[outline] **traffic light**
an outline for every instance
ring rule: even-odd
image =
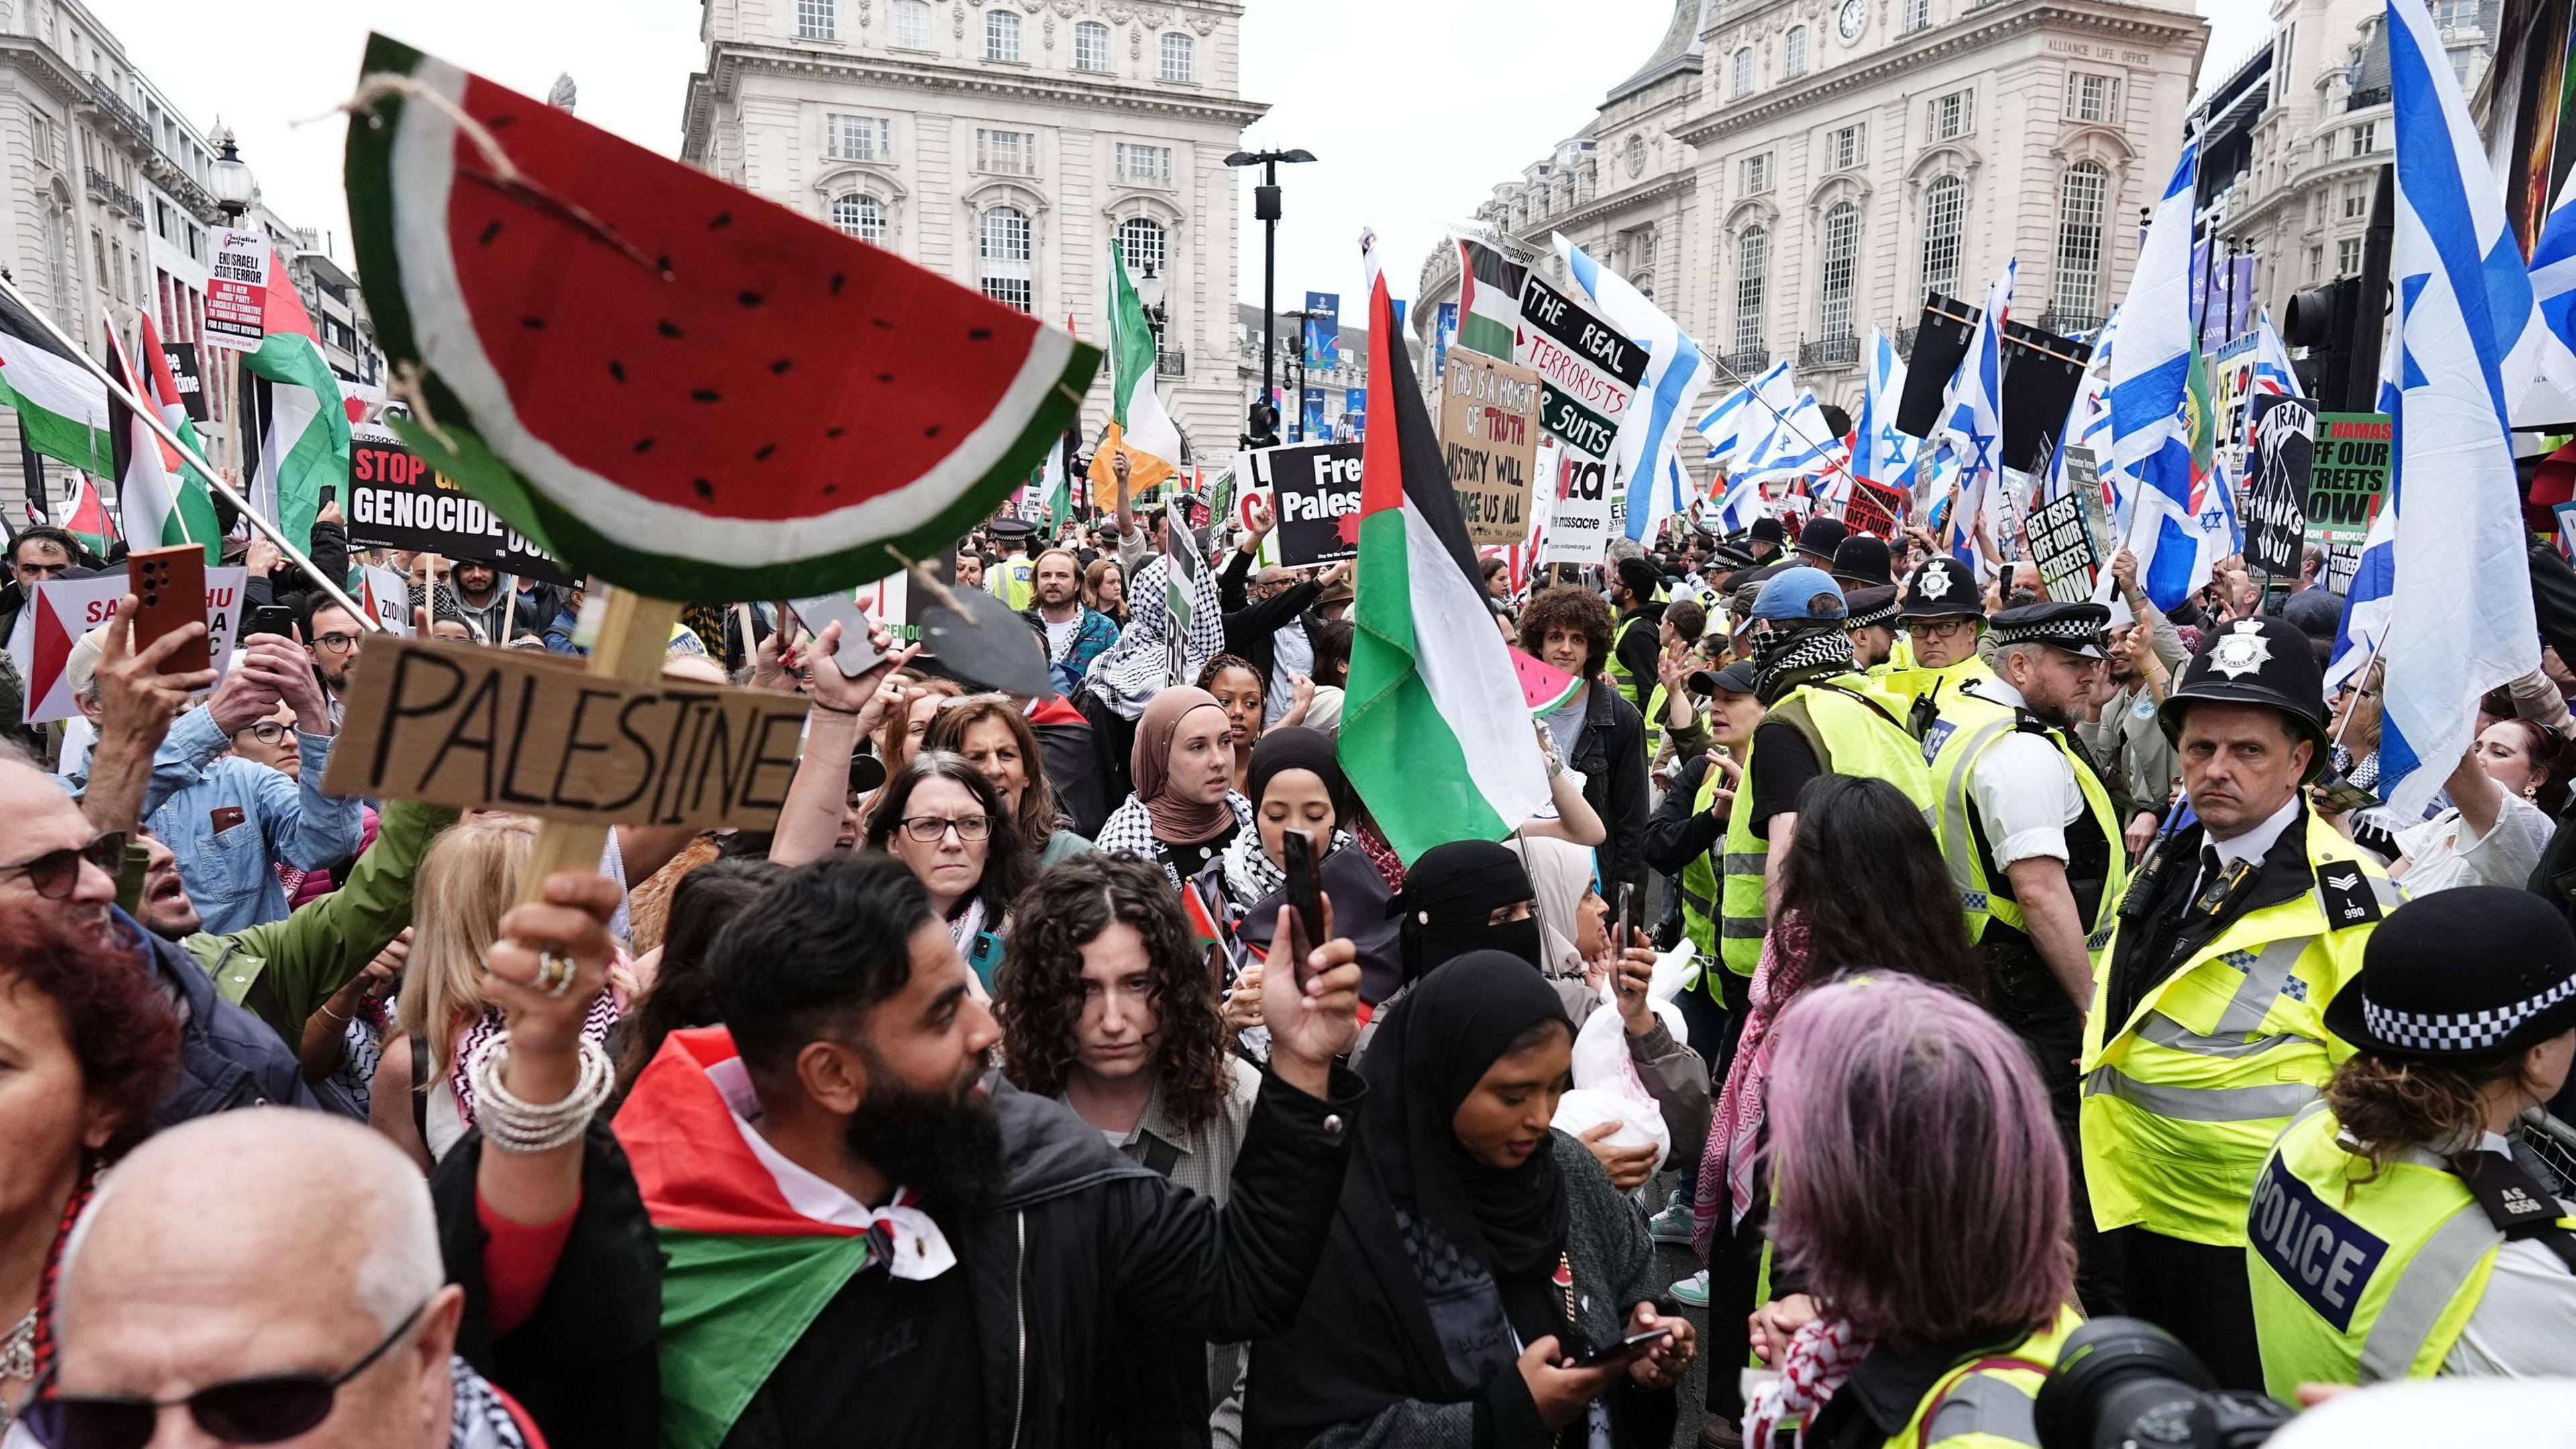
[[[1244,445],[1249,448],[1266,448],[1279,446],[1278,427],[1281,418],[1278,409],[1265,400],[1253,402],[1249,410],[1249,426]]]

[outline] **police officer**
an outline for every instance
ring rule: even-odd
[[[1034,522],[1005,515],[991,522],[990,533],[1006,557],[986,570],[984,588],[1004,601],[1015,612],[1025,611],[1034,600],[1034,564],[1029,554],[1032,538],[1037,530]]]
[[[1758,911],[1739,917],[1733,937],[1720,936],[1720,850],[1739,791],[1743,760],[1763,711],[1755,690],[1755,670],[1750,660],[1737,660],[1718,670],[1695,670],[1688,679],[1687,692],[1706,698],[1712,749],[1691,756],[1681,765],[1648,822],[1642,851],[1652,870],[1677,878],[1684,933],[1708,967],[1703,977],[1707,991],[1706,1032],[1697,992],[1679,998],[1696,1041],[1721,1042],[1725,1028],[1717,1013],[1741,1010],[1745,984],[1758,957],[1764,923]],[[1721,1046],[1704,1053],[1714,1067],[1724,1059]],[[1720,961],[1739,963],[1730,970],[1717,967]]]
[[[2267,1392],[2288,1401],[2302,1382],[2360,1383],[2443,1374],[2562,1376],[2576,1374],[2576,1220],[2511,1141],[2518,1116],[2544,1102],[2566,1081],[2576,1050],[2576,933],[2544,900],[2520,890],[2476,886],[2436,892],[2395,909],[2367,943],[2361,974],[2327,1005],[2325,1024],[2358,1052],[2339,1066],[2322,1102],[2309,1107],[2277,1141],[2256,1182],[2247,1224],[2247,1258]]]
[[[1884,680],[1892,670],[1891,657],[1896,647],[1899,604],[1898,593],[1893,584],[1868,587],[1847,587],[1846,600],[1849,611],[1844,627],[1852,639],[1856,663],[1874,680]]]
[[[2361,967],[2365,943],[2399,897],[2378,863],[2310,811],[2302,789],[2325,769],[2326,723],[2319,666],[2308,640],[2283,619],[2267,617],[2228,622],[2212,632],[2160,709],[2160,722],[2176,743],[2190,814],[2156,844],[2126,889],[2087,1018],[2081,1127],[2084,1175],[2097,1228],[2117,1235],[2128,1312],[2158,1323],[2184,1341],[2227,1387],[2257,1389],[2262,1379],[2243,1258],[2247,1204],[2272,1142],[2314,1101],[2347,1049],[2331,1035],[2323,1011]]]
[[[1935,555],[1916,568],[1903,584],[1899,613],[1912,659],[1912,667],[1891,672],[1883,686],[1908,704],[1908,724],[1919,737],[1927,732],[1942,707],[1946,694],[1968,679],[1991,677],[1992,672],[1979,656],[1978,647],[1985,625],[1981,595],[1973,569],[1948,555]]]

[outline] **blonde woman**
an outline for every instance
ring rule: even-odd
[[[497,938],[500,918],[515,901],[531,854],[536,823],[526,817],[482,814],[440,835],[419,866],[413,941],[398,998],[395,1026],[413,1046],[385,1052],[375,1084],[374,1101],[391,1106],[406,1099],[388,1086],[407,1088],[412,1109],[405,1125],[399,1111],[374,1113],[378,1125],[402,1142],[407,1125],[430,1160],[441,1158],[476,1123],[469,1069],[476,1053],[501,1030],[502,1016],[484,988],[484,961]],[[621,1008],[625,992],[612,984],[591,1006],[584,1033],[602,1046]],[[398,1078],[389,1080],[387,1066],[399,1061]]]

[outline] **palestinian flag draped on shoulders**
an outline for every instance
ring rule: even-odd
[[[281,256],[272,260],[260,348],[243,355],[242,364],[254,381],[244,392],[244,456],[251,461],[250,503],[300,548],[307,548],[324,487],[344,488],[351,464],[351,429],[338,379],[320,350],[317,332]]]
[[[1393,425],[1372,427],[1365,442],[1352,652],[1338,755],[1388,842],[1408,864],[1434,845],[1461,838],[1499,839],[1531,817],[1549,797],[1546,774],[1514,667],[1487,603],[1476,557],[1372,247],[1362,241],[1369,276],[1368,383],[1372,396],[1390,398]]]
[[[903,1194],[875,1214],[766,1145],[744,1114],[759,1111],[749,1073],[724,1027],[675,1031],[643,1073],[613,1122],[664,1258],[659,1356],[663,1444],[672,1449],[717,1449],[772,1372],[832,1299],[860,1272],[882,1264],[901,1277],[932,1277],[955,1266],[944,1238],[921,1233],[931,1220]]]

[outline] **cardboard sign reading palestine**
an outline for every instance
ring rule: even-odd
[[[1525,280],[1522,295],[1523,323],[1516,339],[1514,361],[1535,369],[1542,381],[1539,419],[1543,440],[1550,445],[1541,467],[1551,499],[1542,563],[1599,563],[1611,535],[1623,522],[1625,490],[1611,460],[1618,428],[1646,366],[1646,354],[1627,337],[1533,272]]]
[[[350,539],[355,544],[438,553],[450,559],[488,563],[508,573],[551,584],[569,585],[574,578],[561,564],[511,528],[484,504],[454,486],[408,447],[390,438],[362,436],[353,437],[349,486],[344,507]]]
[[[2029,516],[2027,528],[2031,559],[2038,567],[2049,598],[2056,602],[2081,602],[2091,598],[2096,587],[2099,562],[2089,532],[2084,498],[2072,489]]]
[[[2391,471],[2394,436],[2391,417],[2375,413],[2320,413],[2315,416],[2315,450],[2308,475],[2305,508],[2306,539],[2333,548],[2360,548],[2381,506]]]
[[[1517,545],[1528,538],[1531,495],[1541,428],[1542,383],[1536,370],[1462,350],[1450,356],[1444,369],[1439,434],[1445,461],[1472,543]]]
[[[326,781],[335,795],[418,800],[460,808],[502,808],[570,822],[618,822],[759,830],[773,827],[796,767],[806,706],[799,696],[683,683],[626,681],[589,675],[579,661],[540,653],[374,635],[365,642]]]
[[[2296,575],[2300,565],[2301,545],[2306,532],[2305,509],[2314,450],[2316,415],[2308,401],[2279,395],[2258,396],[2253,412],[2254,448],[2248,472],[2244,554],[2249,567],[2271,574]]]
[[[1256,488],[1270,502],[1275,526],[1264,547],[1263,567],[1278,564],[1292,568],[1356,558],[1361,491],[1362,444],[1353,442],[1285,446],[1246,453]]]

